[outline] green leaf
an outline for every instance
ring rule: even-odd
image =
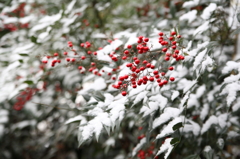
[[[34,83],[34,82],[30,80],[27,80],[23,82],[26,83],[29,85],[35,84]]]
[[[179,143],[179,138],[173,138],[170,143],[171,145],[175,145],[175,144]]]
[[[237,19],[240,24],[240,13],[237,14]]]
[[[95,91],[97,92],[94,92],[93,97],[98,101],[104,101],[105,99],[104,95],[99,91]]]
[[[21,59],[17,61],[21,62],[19,63],[23,63],[23,60]]]
[[[20,53],[22,54],[18,54],[21,56],[30,56],[28,54]]]
[[[87,94],[84,94],[82,95],[84,99],[88,102],[90,100],[91,96]]]
[[[185,158],[183,159],[202,159],[198,156],[200,155],[191,155],[189,156],[188,156]]]
[[[37,38],[35,36],[31,36],[31,42],[35,43],[36,44],[42,44],[37,42]]]
[[[222,150],[224,146],[224,140],[221,138],[219,138],[217,142],[217,144],[218,148]]]
[[[176,124],[171,128],[175,131],[181,127],[183,127],[183,126],[182,122]]]
[[[231,35],[235,35],[240,33],[240,28],[238,28],[234,30],[231,34]]]

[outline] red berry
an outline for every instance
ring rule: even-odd
[[[145,60],[141,63],[145,64],[149,63]]]
[[[150,68],[151,67],[151,63],[147,63],[146,66],[146,67]]]
[[[70,58],[66,58],[66,61],[69,62],[70,60]]]
[[[169,37],[170,42],[171,41],[175,38],[171,36],[172,37]]]
[[[65,52],[62,54],[67,55],[68,55],[68,52]]]
[[[155,77],[157,80],[160,76],[159,75],[155,75]]]
[[[181,38],[181,35],[178,35],[177,38]]]
[[[170,59],[169,55],[168,57],[167,55],[165,58],[165,61],[169,61]]]
[[[166,73],[165,72],[161,72],[161,75],[164,76],[165,76]]]
[[[163,48],[162,50],[163,52],[167,52],[168,49],[167,48]]]
[[[164,35],[161,31],[159,34],[159,36],[163,36]]]
[[[133,47],[130,45],[128,45],[127,48],[130,49]]]
[[[176,49],[176,45],[174,45],[173,44],[172,49]]]
[[[144,38],[144,42],[148,42],[149,40],[149,38]]]
[[[133,57],[133,60],[137,60],[138,58],[137,57]]]
[[[153,65],[151,65],[150,68],[153,69],[156,67]]]
[[[129,50],[125,50],[124,53],[124,54],[128,55],[129,54]]]
[[[174,31],[172,32],[171,33],[172,36],[176,35],[176,32]]]
[[[81,57],[82,61],[83,60],[87,58],[84,56]]]
[[[171,70],[175,69],[171,66],[167,69]]]
[[[157,75],[158,73],[157,69],[156,71],[155,69],[153,72],[154,75]]]
[[[178,54],[179,52],[179,50],[175,50],[174,53]]]
[[[173,45],[177,45],[175,44],[178,42],[174,41],[172,43]]]
[[[58,56],[58,53],[54,53],[54,56]]]
[[[133,87],[131,88],[136,88],[138,86],[135,84],[131,86]]]
[[[123,56],[122,59],[122,60],[126,60],[127,58],[127,56]]]
[[[81,70],[82,68],[82,66],[79,66],[78,69]]]
[[[149,81],[154,81],[154,78],[153,77],[149,77]]]
[[[176,79],[174,77],[170,77],[169,79],[170,81],[174,81]]]
[[[137,65],[138,64],[140,63],[140,59],[139,61],[138,59],[134,61]]]
[[[97,55],[97,52],[92,53],[95,55]]]
[[[126,91],[122,91],[122,95],[125,96],[127,95],[127,92]]]

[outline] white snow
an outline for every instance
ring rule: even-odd
[[[216,10],[217,6],[216,3],[210,3],[208,7],[205,8],[201,16],[202,18],[206,20],[209,19],[213,11]]]
[[[160,155],[161,153],[166,152],[164,158],[165,159],[167,159],[171,152],[173,148],[173,147],[170,143],[173,138],[169,138],[165,139],[165,140],[164,144],[161,145],[163,146],[161,146],[159,151],[158,151],[156,156]]]
[[[72,123],[73,122],[82,120],[86,120],[86,118],[81,115],[79,115],[72,118],[70,118],[64,123],[67,124]]]
[[[196,29],[193,34],[196,35],[196,34],[200,34],[209,29],[209,22],[207,21],[205,22]]]
[[[190,11],[186,13],[179,17],[179,19],[180,21],[187,20],[189,24],[190,23],[192,22],[196,19],[197,15],[197,11],[195,10],[191,10],[193,11]]]
[[[135,156],[139,150],[143,147],[146,142],[146,138],[144,138],[146,137],[142,138],[135,148],[132,150],[132,156]]]
[[[207,48],[205,49],[199,53],[198,54],[195,58],[194,65],[193,63],[193,68],[194,70],[197,69],[202,62],[204,58],[206,53],[207,53]]]
[[[153,121],[153,125],[152,128],[154,129],[159,126],[170,120],[172,118],[174,118],[178,116],[182,111],[179,109],[170,107],[166,107],[168,108],[165,108],[163,113],[157,118]]]
[[[159,103],[157,102],[150,102],[149,101],[148,106],[144,106],[140,109],[140,113],[143,113],[143,117],[144,117],[156,111],[159,107]]]
[[[218,123],[218,118],[215,116],[214,115],[210,116],[210,117],[203,125],[201,130],[201,134],[203,134],[207,131],[208,131],[209,128],[213,125],[219,124]]]
[[[240,81],[236,81],[238,82],[232,82],[234,83],[227,84],[220,94],[221,95],[227,94],[227,100],[226,98],[227,102],[227,105],[230,107],[232,103],[236,98],[238,90],[239,92],[240,90]]]
[[[184,1],[183,8],[190,8],[195,6],[199,4],[199,0],[194,0],[185,2]]]
[[[222,69],[222,73],[225,74],[226,74],[235,69],[235,70],[239,70],[240,68],[240,62],[230,61],[229,60],[226,64],[226,66]]]
[[[209,112],[209,106],[206,102],[203,106],[203,109],[201,110],[200,117],[201,120],[204,120],[207,116]]]
[[[172,101],[178,97],[180,93],[178,92],[180,91],[175,91],[177,90],[173,91],[171,92],[173,92],[171,98]]]
[[[181,122],[182,122],[182,117],[178,117],[174,118],[170,123],[169,121],[168,125],[165,126],[161,131],[161,133],[156,136],[156,139],[159,139],[168,135],[172,134],[174,132],[173,127],[175,125]]]
[[[134,105],[141,101],[142,99],[143,101],[143,99],[146,95],[148,92],[149,91],[145,91],[141,92],[138,94],[137,95],[135,98],[134,103],[133,101]]]

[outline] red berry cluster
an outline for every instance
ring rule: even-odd
[[[144,159],[152,157],[151,158],[155,155],[153,154],[154,148],[154,143],[152,143],[152,145],[148,148],[146,150],[142,150],[142,149],[138,151],[137,157],[140,159]],[[157,159],[160,157],[157,156],[153,159]]]
[[[122,95],[125,96],[127,95],[127,87],[130,86],[133,88],[136,88],[141,85],[156,81],[160,87],[166,85],[169,81],[173,81],[176,79],[173,77],[166,77],[165,75],[168,70],[170,71],[175,70],[173,66],[166,68],[162,68],[160,67],[156,68],[157,64],[153,64],[153,60],[157,58],[163,54],[165,54],[164,60],[169,61],[172,57],[177,61],[184,60],[184,56],[179,54],[182,48],[179,44],[180,35],[176,35],[176,32],[171,32],[171,36],[168,37],[161,32],[159,34],[159,43],[164,47],[159,51],[151,51],[147,44],[149,42],[149,38],[143,37],[144,36],[139,36],[137,41],[138,45],[136,47],[137,51],[135,51],[131,45],[128,45],[126,51],[125,49],[123,53],[122,60],[130,60],[130,62],[125,65],[133,72],[119,77],[117,84],[114,84],[113,87],[122,91]]]
[[[90,42],[81,43],[80,46],[84,53],[85,54],[79,53],[73,48],[73,44],[70,40],[68,43],[68,46],[71,52],[73,52],[73,56],[70,56],[67,51],[63,52],[63,55],[66,56],[65,60],[70,64],[79,64],[78,67],[81,73],[85,73],[86,70],[98,76],[102,76],[102,74],[107,74],[107,76],[111,76],[111,80],[118,80],[115,84],[111,85],[115,88],[120,90],[122,95],[126,97],[128,87],[136,88],[141,85],[145,85],[149,82],[153,82],[156,81],[160,87],[165,86],[169,81],[173,81],[176,79],[173,77],[167,77],[166,75],[167,71],[175,70],[173,66],[167,66],[166,68],[167,63],[165,63],[171,59],[175,59],[176,62],[184,60],[184,57],[180,50],[183,48],[180,43],[181,35],[177,35],[174,31],[168,36],[160,31],[158,41],[162,48],[159,50],[152,51],[150,47],[149,41],[150,41],[148,37],[139,36],[136,45],[127,45],[126,49],[122,48],[118,48],[109,54],[109,55],[112,60],[112,62],[116,67],[112,69],[112,72],[99,71],[102,66],[99,61],[96,57],[97,53],[96,50]],[[119,66],[125,61],[129,61],[126,65],[131,71],[131,73],[120,76],[117,79],[117,73],[120,68]],[[54,67],[56,63],[61,63],[61,59],[58,59],[59,55],[58,53],[54,53],[53,56],[46,56],[45,60],[41,61],[45,64],[48,63],[48,59],[53,58],[51,62],[51,66]],[[82,63],[87,57],[90,61],[90,64],[82,66]],[[163,61],[155,61],[161,57],[165,57]]]
[[[27,3],[23,3],[19,4],[19,6],[11,12],[6,13],[2,13],[5,15],[9,17],[23,17],[25,16],[25,12],[24,8],[26,4]],[[12,24],[14,23],[10,23],[8,24],[4,24],[3,28],[0,28],[0,31],[5,30],[12,31],[10,32],[15,31],[19,28],[29,28],[29,24],[27,23],[21,24],[23,23]]]
[[[38,90],[39,89],[33,88],[26,88],[26,90],[22,91],[18,96],[16,99],[17,99],[17,102],[14,104],[13,109],[17,110],[18,111],[22,109],[27,101],[29,101],[32,97]]]

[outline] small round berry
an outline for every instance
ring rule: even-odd
[[[176,45],[174,45],[173,44],[172,49],[176,49]]]
[[[166,73],[165,72],[161,72],[161,75],[164,76],[165,76]]]
[[[128,95],[127,94],[127,92],[126,91],[122,91],[121,95],[122,94],[124,96]]]
[[[161,81],[161,79],[157,79],[157,82],[160,83]]]
[[[145,64],[149,63],[145,60],[141,63]]]
[[[82,43],[80,45],[81,47],[85,47],[83,46],[86,44]]]
[[[148,42],[149,40],[149,38],[144,38],[144,42]]]
[[[170,42],[171,41],[175,38],[171,36],[172,37],[169,37]]]
[[[70,58],[66,58],[66,61],[69,62],[70,62]]]
[[[170,77],[169,79],[170,81],[174,81],[176,79],[174,77]]]
[[[173,31],[171,33],[172,36],[176,35],[176,33],[177,32]]]
[[[93,52],[89,51],[86,53],[90,54]]]
[[[83,60],[87,58],[84,56],[81,57],[82,61]]]
[[[133,57],[133,60],[137,60],[138,58],[137,57]]]
[[[54,56],[58,56],[58,53],[54,53]]]
[[[138,59],[134,61],[137,65],[138,64],[140,63],[140,59],[139,61]]]
[[[112,77],[112,80],[116,80],[116,77]]]
[[[154,77],[149,77],[149,81],[154,81]]]
[[[160,78],[160,75],[155,75],[155,78],[158,79]]]
[[[62,54],[67,55],[68,55],[68,52],[65,52]]]
[[[95,55],[97,55],[97,52],[92,53]]]
[[[161,31],[159,34],[159,36],[163,36],[164,35]]]
[[[78,69],[80,70],[84,67],[81,66],[79,66]]]
[[[178,35],[177,38],[181,38],[181,35]]]
[[[131,88],[137,88],[137,85],[135,84],[131,86],[133,87]]]
[[[179,52],[179,50],[175,50],[174,53],[178,54]]]
[[[129,54],[129,50],[125,50],[124,53],[124,54],[128,55]]]
[[[126,60],[127,58],[127,56],[123,56],[122,59],[122,60]]]
[[[127,48],[130,49],[132,48],[132,45],[127,45]]]
[[[151,69],[155,69],[155,66],[153,65],[150,66]]]
[[[151,66],[151,63],[147,63],[146,66],[148,68],[152,67]]]
[[[175,69],[171,66],[167,69],[171,70]]]
[[[158,71],[156,70],[154,70],[153,73],[154,75],[158,75]]]
[[[163,52],[167,52],[168,49],[167,48],[163,48],[162,50]]]
[[[91,66],[95,66],[96,64],[93,62],[91,62]]]
[[[165,61],[169,61],[170,59],[169,55],[168,57],[167,55],[165,58]]]
[[[177,45],[175,44],[178,42],[174,41],[172,43],[173,45]]]

